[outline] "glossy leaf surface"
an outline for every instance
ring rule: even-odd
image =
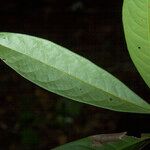
[[[120,135],[117,132],[116,136],[115,134],[107,134],[92,136],[79,140],[63,145],[53,149],[54,150],[142,150],[142,148],[146,147],[150,142],[150,138],[137,138],[129,136],[125,136],[124,133],[120,133]],[[120,136],[121,134],[123,135],[121,136]],[[118,140],[117,138],[118,136]]]
[[[125,35],[127,43],[127,46],[131,57],[136,67],[146,83],[150,88],[150,0],[124,0],[123,11],[123,20]]]
[[[93,105],[100,107],[118,111],[129,112],[146,113],[150,113],[150,105],[145,102],[122,83],[110,74],[86,59],[58,45],[46,40],[26,35],[10,33],[0,33],[0,57],[3,61],[17,72],[27,79],[40,86],[50,91],[71,99],[81,102]]]

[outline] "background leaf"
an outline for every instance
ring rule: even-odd
[[[150,138],[137,138],[129,136],[125,136],[125,134],[123,133],[117,133],[115,134],[104,134],[100,135],[92,136],[79,140],[69,143],[53,149],[54,150],[72,150],[70,149],[77,150],[136,150],[144,148],[146,145],[150,143]]]
[[[129,52],[132,59],[136,67],[146,83],[147,83],[150,88],[150,0],[124,0],[123,11],[123,19],[125,35]]]
[[[148,104],[135,94],[122,83],[114,77],[107,72],[97,66],[86,59],[58,45],[46,40],[26,35],[17,34],[11,33],[0,33],[0,57],[3,61],[20,74],[24,77],[36,84],[48,90],[68,98],[78,101],[108,109],[126,112],[150,113],[150,105]]]

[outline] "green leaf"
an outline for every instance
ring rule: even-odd
[[[26,35],[10,33],[0,33],[0,57],[3,61],[17,72],[27,79],[40,86],[50,91],[71,99],[96,106],[113,110],[127,112],[150,113],[150,105],[143,100],[129,89],[122,83],[114,77],[105,71],[86,59],[58,45],[46,40]]]
[[[146,147],[146,145],[150,143],[150,137],[144,138],[138,138],[124,135],[126,134],[124,133],[115,133],[113,134],[104,134],[92,136],[66,144],[53,149],[51,150],[142,150],[142,148]]]
[[[131,57],[134,63],[140,74],[149,87],[150,87],[150,0],[124,0],[123,11],[123,20],[125,35],[127,43],[127,46]]]

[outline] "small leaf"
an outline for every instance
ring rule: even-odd
[[[113,110],[127,112],[146,113],[150,113],[150,105],[143,100],[133,92],[117,79],[107,72],[86,59],[58,45],[46,40],[26,35],[10,33],[0,33],[0,58],[8,61],[4,61],[8,65],[21,75],[27,79],[40,86],[50,91],[71,99],[96,106]]]
[[[87,150],[142,150],[141,148],[147,147],[145,146],[150,143],[150,137],[140,138],[139,138],[128,136],[125,135],[125,131],[124,133],[105,134],[104,134],[92,136],[66,144],[53,149],[52,150]]]
[[[127,46],[131,57],[134,63],[140,74],[149,87],[150,87],[150,0],[124,0],[123,11],[123,18],[124,30],[127,43]]]

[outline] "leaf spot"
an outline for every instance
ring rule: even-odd
[[[138,48],[139,49],[141,49],[140,45]]]
[[[112,101],[114,99],[110,98],[109,97],[109,101]]]

